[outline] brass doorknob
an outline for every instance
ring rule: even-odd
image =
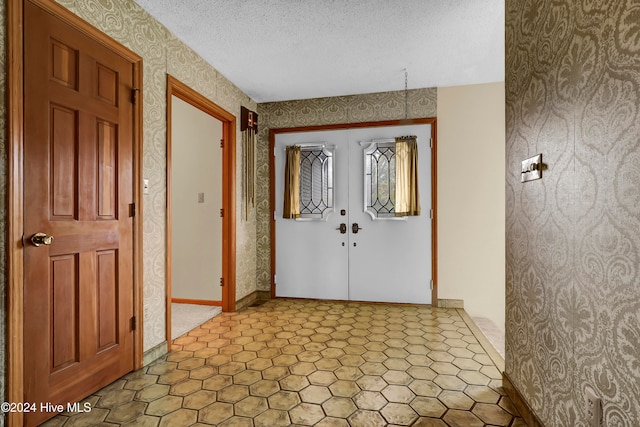
[[[42,245],[50,245],[53,243],[54,237],[52,236],[47,235],[44,233],[39,232],[39,233],[34,234],[31,238],[31,242],[35,245],[34,246],[38,247]]]

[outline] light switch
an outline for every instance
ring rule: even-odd
[[[529,158],[522,161],[521,178],[521,182],[525,182],[540,179],[542,178],[542,153],[537,155]]]
[[[147,179],[143,179],[143,194],[149,194],[149,180]]]
[[[204,192],[200,192],[199,194],[198,192],[198,203],[204,203],[204,198],[205,194]]]

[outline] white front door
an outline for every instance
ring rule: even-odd
[[[275,142],[276,240],[276,296],[327,299],[430,304],[431,300],[431,221],[429,213],[431,206],[431,153],[429,147],[432,126],[426,124],[400,126],[360,128],[337,130],[277,134]],[[419,183],[422,212],[420,216],[401,218],[373,218],[366,208],[365,194],[371,190],[367,175],[370,171],[365,164],[365,152],[403,135],[414,135],[418,137]],[[301,202],[316,208],[320,199],[333,197],[323,215],[316,214],[314,218],[282,219],[284,185],[285,147],[291,145],[301,145],[304,161],[324,162],[330,189],[323,190],[316,187],[321,181],[322,167],[306,168],[307,172],[312,171],[301,183],[305,196],[301,197]],[[387,165],[383,160],[380,165],[381,175],[388,177]],[[322,153],[332,158],[331,168]],[[344,235],[340,230],[341,223],[347,227]],[[322,200],[320,211],[325,207]]]

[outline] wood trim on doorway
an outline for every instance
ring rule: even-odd
[[[172,145],[171,136],[171,114],[172,96],[175,96],[222,122],[223,128],[223,138],[222,203],[224,213],[222,238],[223,242],[222,257],[222,273],[224,280],[224,285],[222,291],[222,308],[224,312],[235,311],[236,267],[236,239],[235,235],[236,223],[235,201],[236,151],[236,117],[186,85],[171,75],[167,75],[167,180],[166,184],[167,192],[167,227],[166,276],[167,286],[166,303],[167,317],[166,326],[167,342],[171,342],[172,257],[171,174],[172,166],[171,149]]]
[[[437,267],[437,137],[436,118],[418,118],[416,119],[394,120],[384,121],[321,125],[301,127],[270,129],[269,133],[270,173],[270,210],[271,214],[270,229],[271,253],[271,298],[276,298],[275,278],[276,264],[276,238],[275,201],[276,197],[275,190],[275,159],[274,152],[276,135],[286,133],[335,130],[374,127],[386,127],[419,124],[431,124],[431,137],[432,141],[431,154],[431,207],[433,211],[433,218],[431,222],[431,230],[432,274],[433,286],[431,299],[433,307],[437,307],[438,272]]]
[[[23,52],[24,46],[23,33],[24,1],[7,1],[7,136],[8,175],[7,238],[7,337],[7,390],[5,400],[9,402],[22,402],[24,394],[24,369],[23,360],[25,339],[23,335],[24,261],[23,245],[24,223],[24,172],[23,168],[24,134]],[[140,187],[142,164],[142,97],[134,104],[133,133],[134,160],[133,181],[134,186],[133,199],[138,211],[134,219],[133,237],[134,295],[134,313],[139,325],[143,325],[142,208]],[[142,93],[142,58],[138,55],[53,0],[24,0],[29,1],[106,46],[128,60],[133,64],[134,82]],[[139,327],[134,333],[134,367],[138,370],[143,364],[143,328]],[[23,422],[23,413],[11,412],[6,415],[7,426],[21,426]]]
[[[208,306],[216,306],[221,307],[222,305],[222,301],[207,300],[193,299],[175,298],[171,298],[171,302],[173,303],[180,304],[188,304]]]

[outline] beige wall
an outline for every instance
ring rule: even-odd
[[[171,107],[171,131],[172,151],[171,155],[172,235],[172,297],[176,298],[215,301],[221,301],[222,295],[219,279],[222,274],[222,222],[219,212],[222,206],[222,152],[219,142],[222,137],[222,122],[173,95]],[[199,201],[199,193],[203,194],[203,201]]]
[[[490,318],[500,329],[504,330],[505,297],[505,184],[504,171],[505,163],[504,82],[478,85],[438,88],[437,96],[438,180],[438,299],[463,299],[466,311],[472,316]]]

